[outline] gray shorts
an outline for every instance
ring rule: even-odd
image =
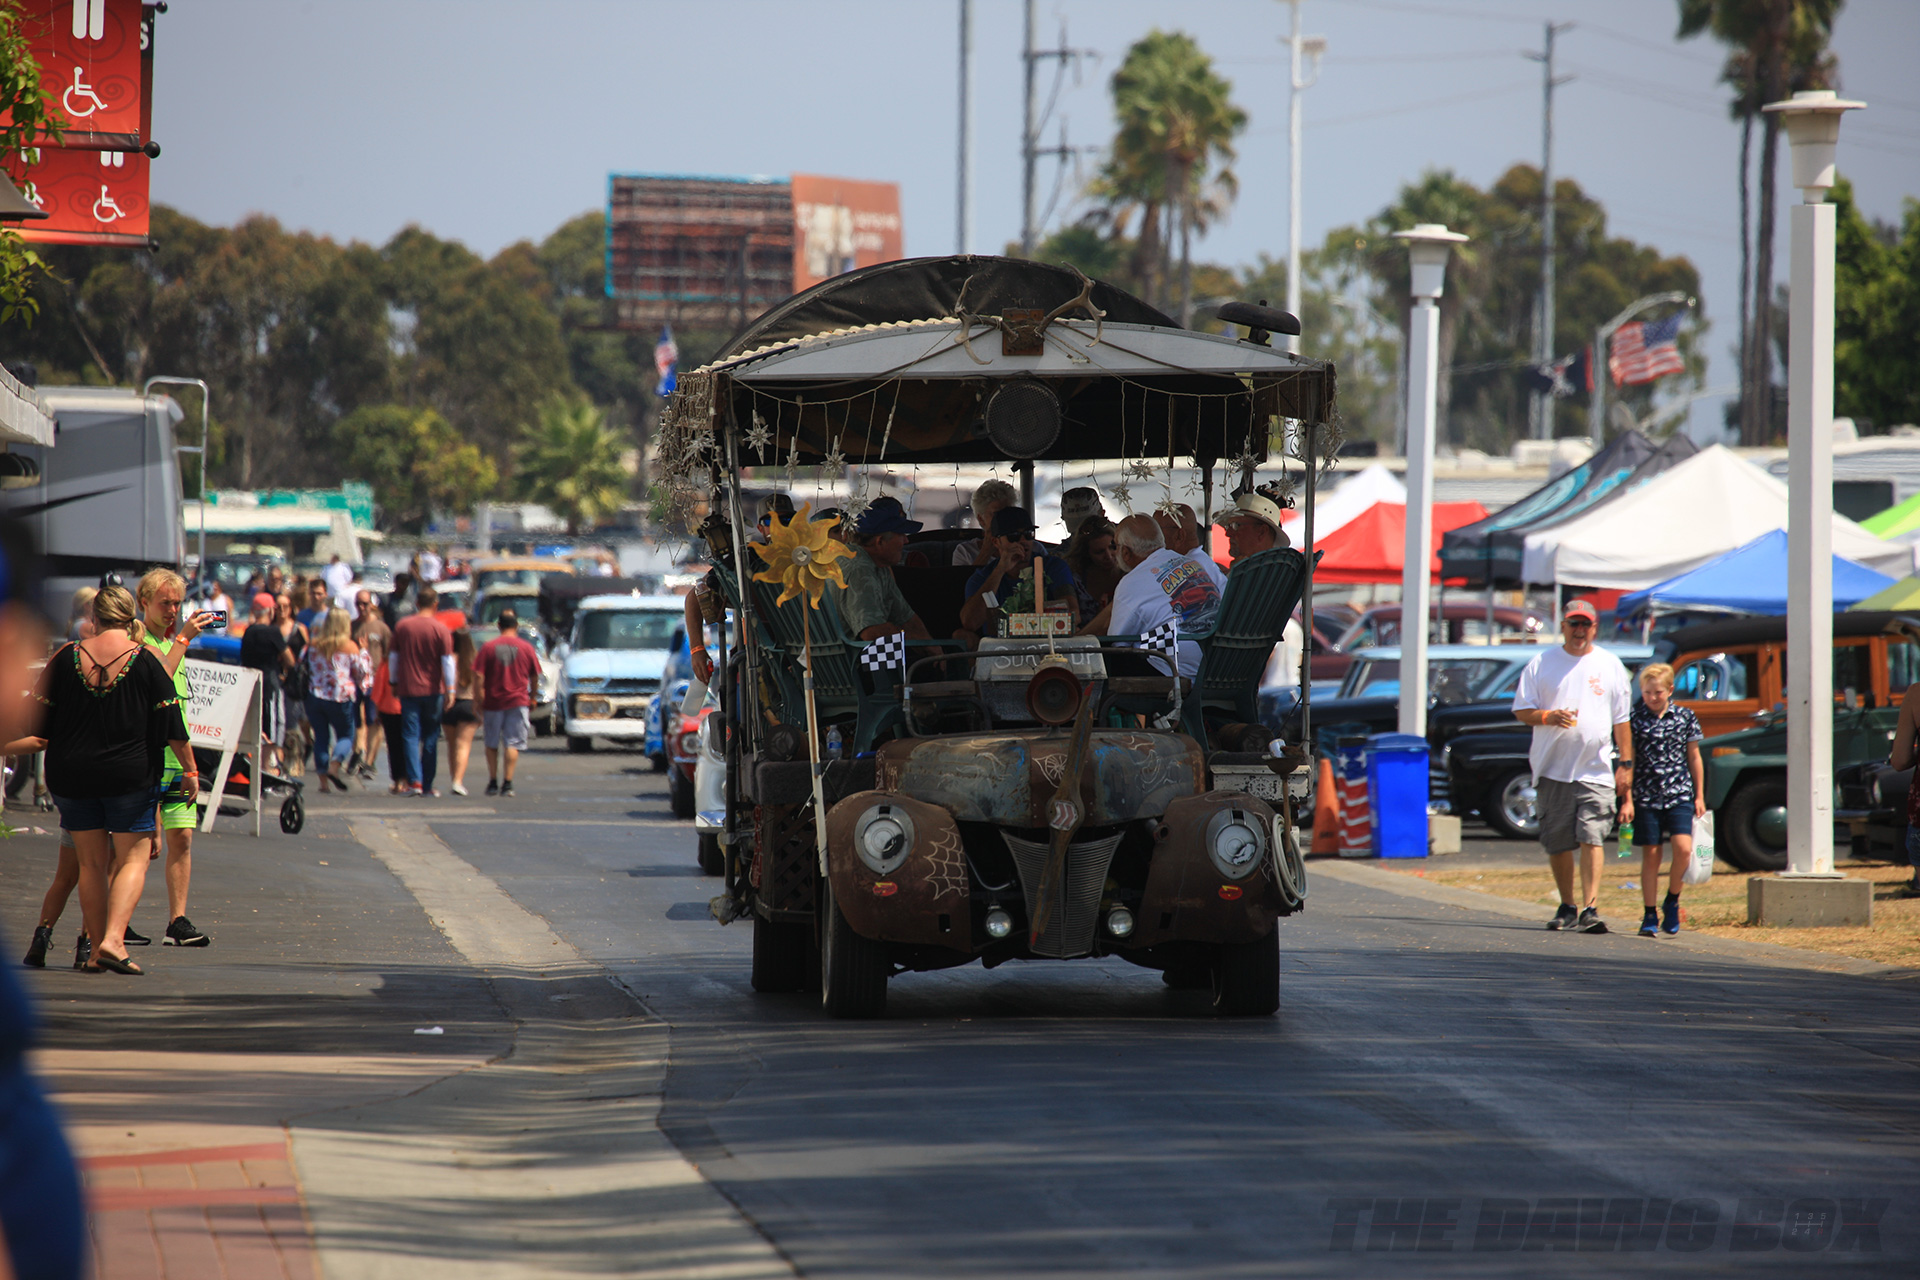
[[[528,707],[515,707],[498,710],[486,710],[482,712],[485,749],[498,749],[504,747],[518,750],[526,748],[530,729],[530,716]]]
[[[1539,842],[1549,854],[1572,851],[1579,845],[1602,845],[1613,828],[1616,815],[1616,794],[1612,782],[1567,782],[1546,778],[1535,778],[1537,812],[1540,823]]]

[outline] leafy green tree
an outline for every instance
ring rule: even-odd
[[[1839,414],[1852,416],[1865,431],[1920,421],[1920,201],[1906,199],[1901,227],[1869,222],[1858,210],[1850,183],[1843,178],[1834,187],[1829,198],[1836,208],[1835,353],[1835,408]]]
[[[1837,63],[1827,47],[1844,0],[1678,0],[1680,39],[1708,33],[1730,49],[1721,79],[1734,90],[1731,112],[1742,124],[1739,179],[1742,262],[1740,351],[1743,389],[1739,409],[1742,442],[1752,445],[1767,444],[1778,430],[1772,386],[1773,280],[1779,116],[1761,111],[1764,106],[1799,90],[1831,87],[1837,80]],[[1749,164],[1752,129],[1757,119],[1762,129],[1758,218],[1749,249]]]
[[[435,511],[467,512],[496,489],[500,473],[476,445],[464,441],[444,417],[432,409],[396,404],[361,407],[340,420],[333,431],[349,474],[369,479],[388,524],[418,531]]]
[[[619,432],[608,426],[602,412],[585,399],[554,397],[541,404],[536,419],[526,428],[517,450],[516,484],[523,498],[543,504],[565,518],[570,532],[575,532],[619,511],[627,502],[632,477],[623,457],[629,445]]]
[[[1094,191],[1109,204],[1115,235],[1122,235],[1134,208],[1142,215],[1132,271],[1148,300],[1168,309],[1171,244],[1179,240],[1180,281],[1177,306],[1183,323],[1190,322],[1192,309],[1191,238],[1223,213],[1237,191],[1237,179],[1229,165],[1237,157],[1231,141],[1247,127],[1247,114],[1231,101],[1232,84],[1216,73],[1211,60],[1189,35],[1155,30],[1132,46],[1110,84],[1118,130]]]
[[[0,0],[0,114],[5,115],[0,127],[0,154],[12,156],[45,140],[59,141],[60,132],[50,93],[42,86],[41,69],[21,28],[19,0]],[[38,313],[38,299],[31,288],[31,277],[43,261],[11,227],[0,228],[0,325],[17,319],[31,325]]]

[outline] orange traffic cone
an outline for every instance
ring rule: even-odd
[[[1313,826],[1310,853],[1314,855],[1334,855],[1338,853],[1339,806],[1331,759],[1323,755],[1319,761],[1315,792]]]

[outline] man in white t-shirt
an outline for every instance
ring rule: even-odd
[[[1213,581],[1217,590],[1225,592],[1226,574],[1204,548],[1196,514],[1189,504],[1176,504],[1171,514],[1165,509],[1156,511],[1153,518],[1161,530],[1166,549],[1189,559],[1200,565]]]
[[[1516,717],[1533,728],[1530,758],[1536,789],[1541,843],[1547,852],[1562,902],[1548,929],[1606,933],[1597,911],[1604,842],[1615,818],[1618,793],[1632,785],[1633,751],[1628,721],[1631,704],[1629,676],[1619,659],[1592,644],[1598,615],[1590,602],[1576,599],[1567,606],[1563,620],[1564,646],[1538,654],[1523,671],[1513,704]],[[1580,853],[1581,906],[1574,906],[1574,850]]]
[[[347,609],[352,598],[351,585],[354,579],[354,570],[335,553],[321,575],[325,582],[334,606]]]
[[[1177,619],[1181,632],[1198,633],[1211,630],[1221,595],[1206,572],[1191,560],[1166,549],[1159,527],[1150,516],[1136,514],[1120,522],[1115,534],[1122,565],[1128,570],[1117,586],[1112,602],[1084,628],[1082,634],[1123,636],[1143,635],[1170,619]],[[1181,677],[1195,677],[1202,656],[1197,642],[1182,640],[1179,645],[1178,666]],[[1161,658],[1150,659],[1160,675],[1170,674]]]

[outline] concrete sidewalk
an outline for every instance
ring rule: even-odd
[[[70,904],[45,972],[21,971],[45,1023],[34,1060],[83,1161],[98,1277],[252,1277],[791,1276],[792,1269],[655,1127],[669,1034],[635,999],[430,834],[422,804],[361,792],[337,807],[317,803],[301,836],[214,834],[197,841],[191,917],[216,940],[205,950],[135,949],[148,976],[84,975],[68,969],[79,904]],[[22,951],[56,854],[53,835],[25,834],[3,847],[0,925],[9,946]],[[135,926],[158,936],[165,902],[156,863]]]

